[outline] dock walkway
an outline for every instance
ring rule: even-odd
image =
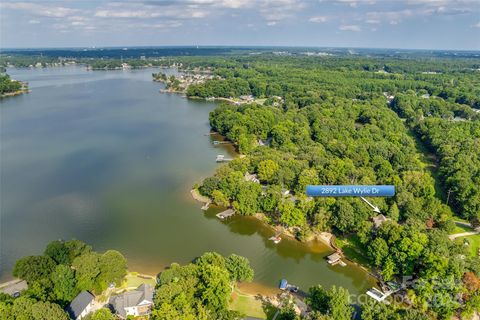
[[[222,220],[232,216],[236,213],[235,212],[233,209],[228,209],[224,211],[217,214],[216,215],[219,219],[223,219]]]

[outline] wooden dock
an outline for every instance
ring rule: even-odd
[[[209,202],[207,202],[200,208],[205,211],[208,210],[210,204],[211,204],[210,200]]]
[[[226,162],[234,160],[231,158],[225,158],[225,156],[223,155],[217,155],[216,160],[216,162]]]
[[[236,212],[232,209],[228,209],[224,211],[217,214],[216,215],[219,219],[223,220],[234,215],[235,213]]]

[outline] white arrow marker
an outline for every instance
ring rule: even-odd
[[[366,199],[364,197],[360,197],[363,201],[367,203],[373,210],[375,212],[380,214],[381,213],[380,209],[376,206],[375,206]]]

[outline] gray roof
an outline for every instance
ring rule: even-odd
[[[94,300],[94,296],[90,293],[87,291],[82,291],[69,305],[66,309],[66,310],[69,315],[71,319],[77,319],[90,303]]]
[[[111,307],[114,312],[122,317],[126,318],[126,313],[125,308],[137,306],[143,301],[146,300],[153,304],[153,289],[151,285],[147,284],[141,284],[136,290],[130,291],[111,297],[109,303]]]

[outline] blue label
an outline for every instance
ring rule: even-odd
[[[390,197],[395,195],[395,187],[392,185],[309,185],[306,189],[306,195],[314,197],[332,197],[353,196],[376,197]]]

